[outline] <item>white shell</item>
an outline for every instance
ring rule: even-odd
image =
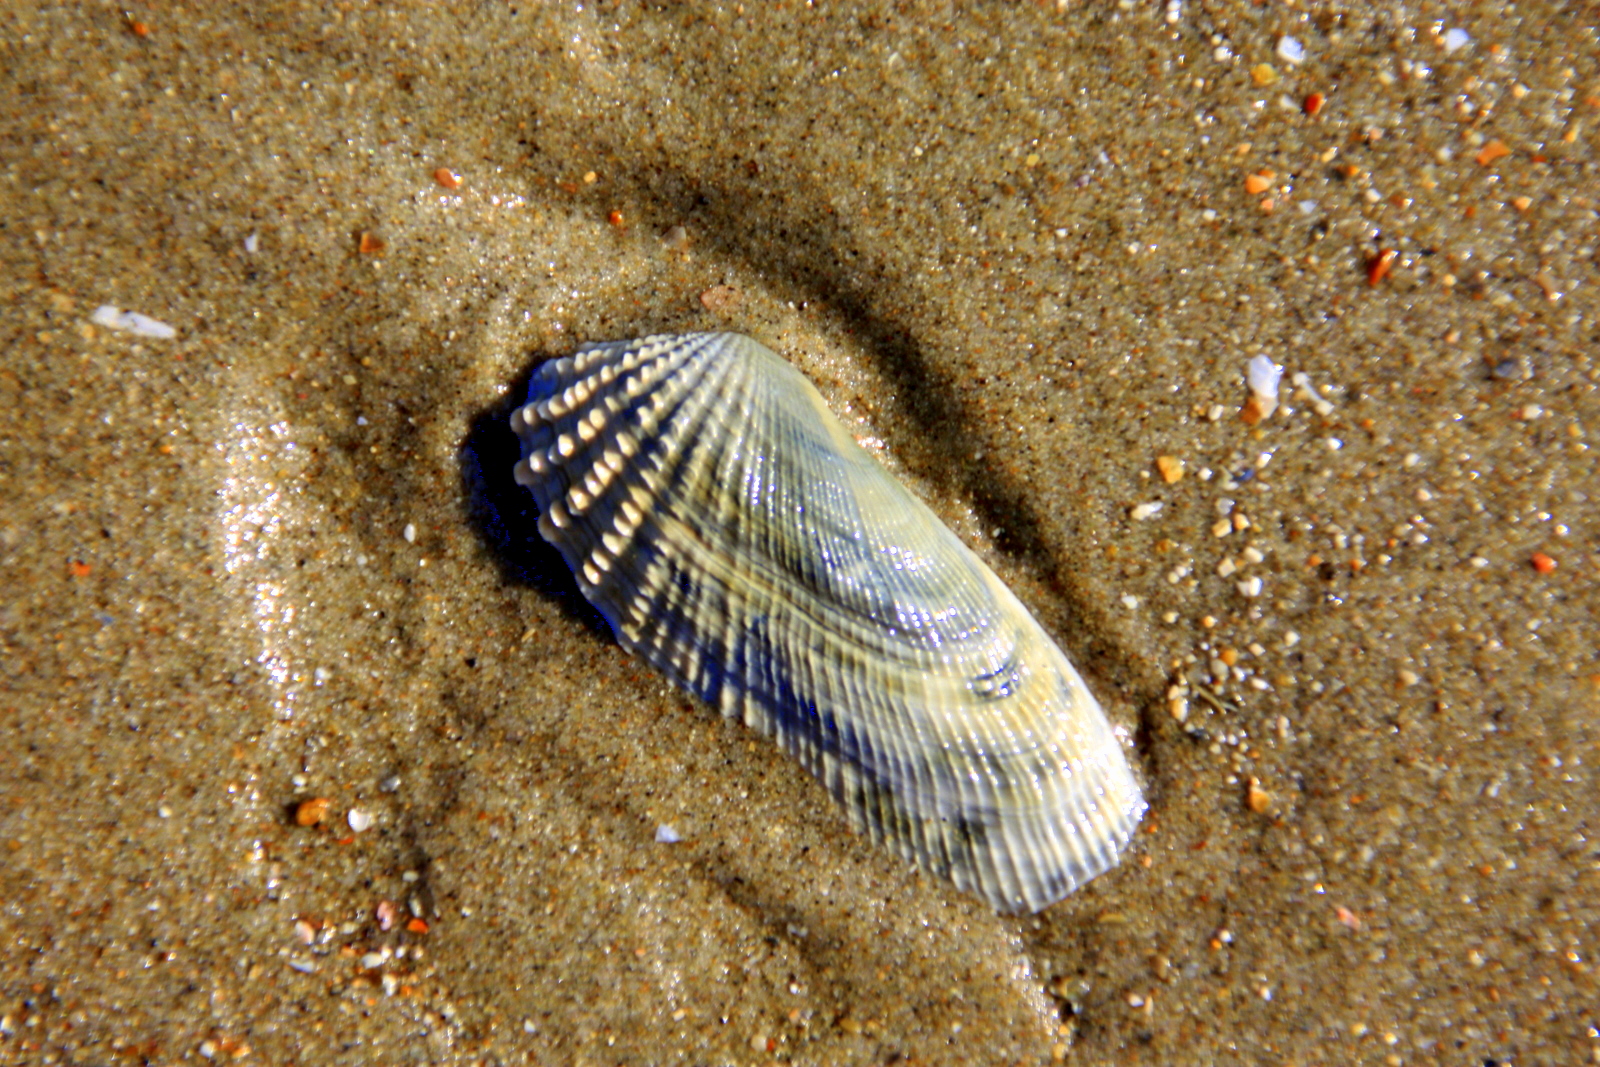
[[[527,404],[511,415],[524,452],[515,474],[537,499],[540,533],[563,554],[585,596],[604,614],[621,644],[715,706],[773,738],[822,781],[866,834],[1007,912],[1036,912],[1115,864],[1146,806],[1117,736],[1074,668],[1020,602],[930,511],[859,447],[804,376],[767,348],[737,334],[698,334],[591,345],[536,370]]]

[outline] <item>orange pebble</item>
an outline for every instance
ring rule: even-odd
[[[1555,559],[1543,552],[1535,551],[1530,558],[1530,563],[1539,574],[1549,574],[1558,566]]]
[[[303,801],[296,806],[294,817],[295,824],[302,827],[308,827],[315,826],[325,820],[331,806],[331,799],[319,797]]]
[[[1325,98],[1323,94],[1314,92],[1308,95],[1305,99],[1302,106],[1303,113],[1309,116],[1314,116],[1322,110],[1325,102]]]
[[[436,182],[444,188],[454,190],[461,186],[461,178],[448,168],[440,167],[434,171],[433,176]]]
[[[1499,159],[1511,154],[1511,149],[1503,142],[1499,140],[1494,140],[1483,146],[1474,159],[1481,166],[1487,166]]]
[[[1271,170],[1265,170],[1255,174],[1248,175],[1245,180],[1246,191],[1252,195],[1257,195],[1271,188],[1275,175]]]

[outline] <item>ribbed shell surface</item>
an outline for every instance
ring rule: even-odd
[[[1145,807],[1139,788],[1103,711],[1062,652],[994,573],[852,438],[810,383],[783,359],[751,338],[703,333],[591,345],[536,370],[527,403],[511,416],[524,451],[515,475],[536,497],[540,533],[563,554],[585,596],[604,614],[622,645],[710,703],[773,738],[821,781],[869,836],[1007,912],[1035,912],[1115,864]]]

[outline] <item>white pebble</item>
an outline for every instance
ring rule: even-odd
[[[1276,54],[1285,61],[1292,64],[1299,64],[1305,59],[1305,48],[1299,41],[1292,37],[1286,35],[1279,38],[1276,48]]]
[[[257,233],[250,233],[244,240],[244,250],[249,254],[255,254],[259,248],[259,239]]]
[[[351,808],[347,815],[347,822],[352,831],[358,833],[364,832],[372,826],[373,818],[371,814],[361,809]]]
[[[1139,598],[1131,594],[1123,594],[1120,598],[1122,604],[1129,610],[1136,610],[1139,605]]]
[[[1458,28],[1453,28],[1446,31],[1443,36],[1444,49],[1450,53],[1458,51],[1469,43],[1470,37],[1466,30]]]
[[[1248,598],[1254,598],[1259,596],[1262,590],[1263,582],[1260,577],[1252,577],[1236,583],[1236,587],[1241,596]]]
[[[1137,505],[1130,510],[1130,517],[1136,521],[1141,521],[1151,519],[1161,512],[1165,503],[1161,501],[1155,501]]]
[[[93,323],[119,331],[130,332],[138,336],[161,339],[171,339],[177,336],[177,330],[165,323],[133,311],[123,311],[112,305],[103,305],[96,308],[90,317]]]
[[[656,842],[664,844],[673,844],[681,841],[681,836],[671,825],[665,824],[660,824],[656,830],[655,835]]]
[[[416,528],[414,524],[408,523],[403,529],[402,533],[405,540],[409,543],[414,543],[416,539]]]

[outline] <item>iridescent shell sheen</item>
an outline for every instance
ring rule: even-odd
[[[656,337],[591,345],[537,368],[527,401],[510,419],[524,450],[515,475],[537,501],[540,533],[562,553],[584,594],[607,619],[621,644],[718,709],[771,737],[829,789],[858,830],[1006,912],[1033,912],[1116,864],[1146,806],[1117,734],[1068,659],[997,576],[851,437],[810,383],[782,358],[749,337],[723,333]]]

